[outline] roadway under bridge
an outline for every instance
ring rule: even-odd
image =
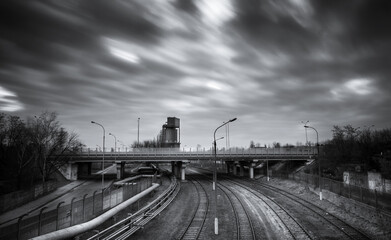
[[[178,148],[168,148],[132,149],[132,151],[118,152],[106,152],[92,151],[86,149],[77,154],[72,156],[68,164],[64,165],[60,170],[65,177],[70,180],[76,180],[81,169],[91,175],[91,164],[96,163],[116,165],[117,173],[117,179],[122,179],[124,175],[125,163],[171,163],[173,173],[179,178],[185,181],[185,170],[188,163],[192,161],[217,161],[221,163],[225,163],[228,172],[232,171],[236,176],[238,167],[242,176],[245,167],[249,169],[249,174],[250,178],[254,178],[254,167],[265,161],[304,161],[313,160],[315,155],[317,155],[317,149],[312,147],[297,147],[295,148],[267,148],[233,149],[216,151],[216,156],[212,150],[182,151]]]

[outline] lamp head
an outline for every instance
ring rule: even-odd
[[[310,127],[305,125],[304,128],[308,128]]]
[[[96,122],[92,121],[90,122],[94,124]]]
[[[229,122],[232,122],[238,119],[236,118],[232,118],[234,119],[229,120]]]

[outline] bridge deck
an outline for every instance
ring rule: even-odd
[[[104,152],[106,153],[95,151],[83,151],[79,154],[72,157],[72,162],[89,162],[102,161],[104,155],[105,161],[128,161],[126,162],[141,161],[145,162],[148,161],[159,162],[189,160],[214,160],[214,154],[211,150],[205,151],[181,151],[178,149],[163,149],[133,149],[132,151],[120,152]],[[312,158],[316,153],[316,148],[270,148],[266,149],[234,149],[219,151],[218,150],[216,156],[218,160],[232,161],[250,161],[258,159],[261,160],[307,160]]]

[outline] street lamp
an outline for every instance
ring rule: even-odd
[[[236,118],[234,118],[224,123],[215,129],[214,134],[214,160],[215,158],[214,167],[214,175],[213,184],[213,188],[215,191],[215,220],[214,224],[215,228],[215,234],[218,235],[218,227],[217,208],[217,191],[215,188],[215,187],[217,184],[217,160],[216,141],[216,134],[217,130],[227,124],[236,120],[238,119]]]
[[[140,122],[140,118],[138,118],[138,133],[137,137],[138,135],[137,140],[137,147],[139,147],[139,130]]]
[[[319,146],[319,142],[318,131],[314,128],[310,126],[305,125],[304,127],[306,128],[310,128],[314,130],[316,132],[317,138],[317,153],[318,167],[318,171],[319,179],[318,177],[319,187],[319,192],[320,200],[322,200],[322,196],[321,179],[321,173],[320,160],[319,153],[320,155]]]
[[[306,146],[308,146],[307,130],[307,128],[305,127],[306,142]],[[304,124],[305,125],[303,126],[307,126],[307,123],[309,123],[309,121],[308,119],[305,123],[302,121],[300,122]]]
[[[104,188],[104,165],[105,149],[105,128],[103,127],[104,126],[96,122],[92,121],[90,122],[93,124],[95,124],[101,126],[103,131],[103,151],[102,166],[102,191]]]
[[[114,152],[116,152],[116,144],[117,140],[115,135],[111,133],[108,134],[112,136],[113,136],[115,140],[115,145]]]

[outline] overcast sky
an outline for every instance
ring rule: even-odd
[[[137,139],[137,119],[140,118],[140,140],[154,139],[169,116],[181,119],[181,147],[212,146],[214,128],[236,116],[238,120],[230,124],[230,146],[248,147],[251,140],[263,144],[305,142],[305,132],[301,120],[318,129],[320,141],[332,138],[332,125],[361,127],[375,125],[375,129],[390,128],[391,104],[390,98],[391,88],[391,2],[372,0],[317,1],[297,0],[274,1],[238,0],[234,1],[191,0],[67,1],[22,1],[10,0],[0,2],[0,112],[24,117],[38,115],[43,111],[56,111],[62,124],[70,131],[75,131],[88,147],[102,146],[102,130],[99,126],[91,124],[91,120],[101,123],[106,129],[107,148],[114,146],[114,138],[107,134],[112,133],[125,144],[130,144]],[[315,143],[316,137],[314,131],[308,131],[308,138]],[[223,128],[217,133],[217,137],[226,136]],[[222,139],[217,146],[224,147],[226,143]]]

